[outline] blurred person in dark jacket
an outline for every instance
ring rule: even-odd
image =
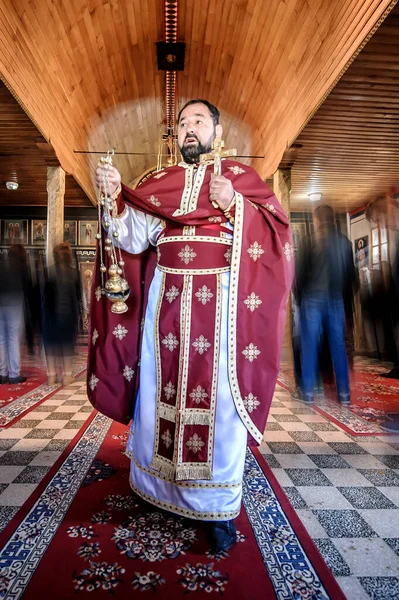
[[[334,210],[329,205],[319,205],[314,212],[315,239],[308,235],[304,240],[299,250],[296,271],[295,293],[300,310],[301,336],[301,385],[302,401],[310,404],[314,402],[314,390],[318,375],[320,345],[323,338],[327,341],[334,371],[339,401],[343,404],[350,404],[350,395],[348,361],[345,340],[345,336],[348,308],[352,307],[354,287],[357,281],[357,274],[354,266],[351,242],[336,229]]]
[[[72,374],[72,361],[81,311],[81,286],[78,272],[72,265],[72,253],[69,243],[61,243],[54,246],[53,253],[55,264],[47,269],[44,276],[42,332],[46,356],[48,384],[53,386],[56,382],[56,363],[57,357],[61,360],[63,375],[63,384],[68,385],[74,381]]]
[[[25,382],[26,378],[20,374],[21,365],[20,350],[21,339],[24,328],[24,313],[25,299],[29,296],[30,280],[26,249],[22,245],[16,244],[10,248],[7,257],[3,257],[1,264],[2,284],[0,288],[0,384],[16,384]]]

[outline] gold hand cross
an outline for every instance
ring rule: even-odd
[[[224,141],[219,137],[215,137],[212,146],[213,150],[209,153],[200,155],[200,164],[210,160],[214,160],[214,175],[222,175],[222,170],[221,160],[223,157],[236,156],[238,150],[234,149],[223,150],[224,146]],[[216,208],[219,208],[219,205],[214,201],[212,201],[212,205]]]

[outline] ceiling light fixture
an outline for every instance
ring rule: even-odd
[[[311,202],[317,202],[321,200],[322,196],[323,195],[319,192],[316,192],[308,194],[308,197]]]
[[[19,184],[17,182],[13,181],[7,181],[6,184],[7,189],[13,191],[17,190],[19,186]]]

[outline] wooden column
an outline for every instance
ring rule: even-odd
[[[63,242],[64,236],[64,207],[65,185],[65,171],[59,166],[47,167],[47,191],[48,195],[47,216],[47,240],[46,255],[47,265],[53,264],[53,248],[55,244]]]
[[[274,174],[273,179],[273,190],[289,219],[290,219],[290,203],[291,181],[291,168],[286,168],[282,169],[278,169]],[[287,316],[283,342],[281,359],[287,361],[292,361],[292,308],[291,297],[289,297],[287,305]]]

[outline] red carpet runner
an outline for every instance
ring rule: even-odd
[[[258,596],[266,599],[301,598],[311,600],[344,600],[343,595],[260,454],[247,451],[244,493],[244,506],[237,520],[237,544],[227,553],[213,555],[209,552],[203,523],[174,516],[144,503],[130,492],[128,481],[129,462],[124,453],[127,436],[126,427],[113,423],[97,414],[79,440],[74,440],[60,466],[56,465],[34,497],[18,514],[0,537],[3,547],[0,552],[1,596],[4,600],[47,598],[110,598],[110,593],[119,598],[137,597],[138,592],[156,593],[162,598],[205,597],[203,592],[241,600]]]

